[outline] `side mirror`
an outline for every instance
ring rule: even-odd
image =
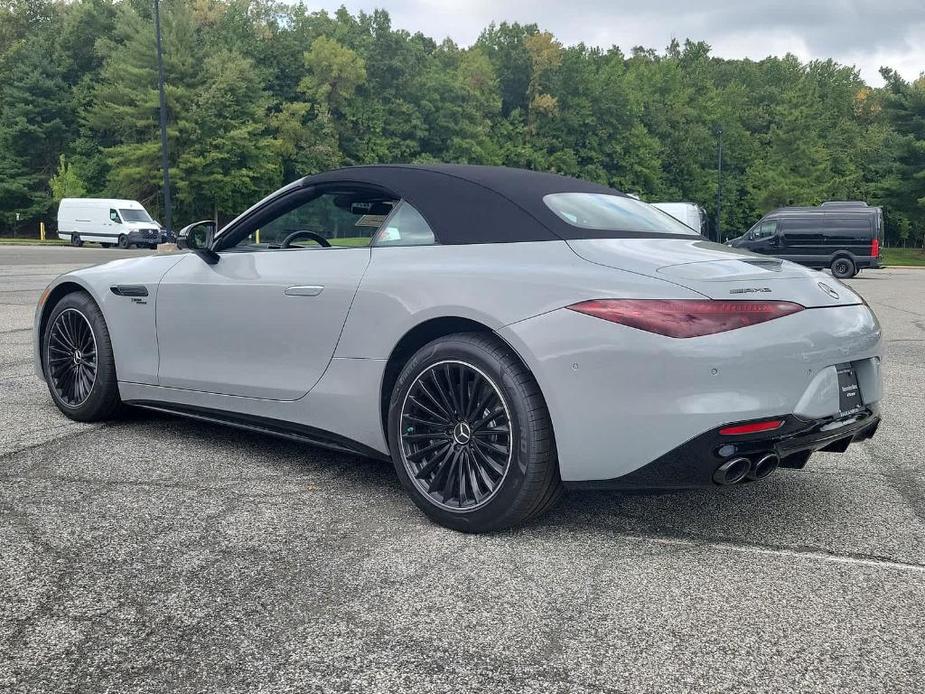
[[[189,225],[181,229],[177,235],[177,247],[182,250],[191,250],[208,264],[216,264],[220,258],[211,248],[214,239],[215,223],[211,220],[203,220]]]

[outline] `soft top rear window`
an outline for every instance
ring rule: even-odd
[[[643,232],[666,234],[681,234],[700,236],[699,232],[684,224],[668,214],[648,204],[633,198],[602,193],[591,193],[571,192],[548,194],[542,198],[546,206],[565,222],[579,228],[620,232]]]

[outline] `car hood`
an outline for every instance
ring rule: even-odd
[[[829,276],[790,262],[699,239],[656,238],[648,239],[631,238],[627,239],[588,239],[567,241],[577,255],[593,263],[669,281],[714,299],[760,299],[793,301],[807,307],[859,304],[862,300],[850,288]]]

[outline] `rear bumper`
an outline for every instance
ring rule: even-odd
[[[566,482],[566,487],[583,489],[652,490],[686,489],[715,486],[713,479],[716,469],[729,460],[741,457],[754,461],[769,453],[774,453],[781,459],[781,467],[802,467],[810,453],[820,450],[843,452],[852,443],[869,439],[875,434],[880,422],[879,406],[875,404],[845,419],[825,418],[809,421],[791,415],[784,418],[784,425],[772,432],[733,436],[720,435],[719,428],[709,431],[676,448],[650,463],[626,475],[610,479]]]
[[[840,408],[836,365],[847,362],[855,364],[865,405],[881,400],[880,375],[881,334],[876,319],[865,305],[848,305],[808,310],[758,325],[700,338],[674,339],[618,325],[569,310],[556,310],[498,330],[527,363],[542,390],[552,420],[562,481],[575,482],[621,478],[659,459],[705,433],[732,423],[792,415],[809,422],[838,416]]]
[[[880,269],[884,267],[880,257],[858,257],[856,260],[857,267],[860,269]]]

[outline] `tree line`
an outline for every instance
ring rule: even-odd
[[[755,61],[717,58],[703,41],[674,41],[664,50],[566,46],[534,24],[501,23],[488,26],[470,48],[392,27],[388,13],[313,12],[303,5],[261,0],[163,0],[161,6],[174,218],[178,224],[214,216],[230,218],[287,181],[332,167],[373,162],[465,162],[548,170],[601,182],[650,200],[685,200],[703,205],[714,220],[720,181],[717,156],[720,136],[724,151],[721,226],[725,232],[742,231],[774,206],[859,198],[884,207],[889,243],[923,245],[925,230],[925,78],[910,83],[890,68],[883,68],[884,87],[870,88],[853,68],[826,59],[804,63],[792,55]],[[56,201],[65,196],[124,197],[141,201],[157,217],[162,217],[158,98],[152,0],[0,0],[0,233],[54,221]]]

